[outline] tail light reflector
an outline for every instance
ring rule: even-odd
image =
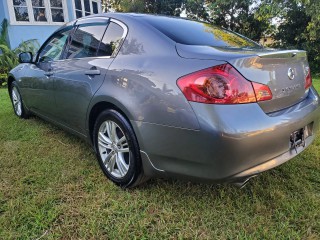
[[[307,88],[311,87],[312,83],[312,79],[310,71],[310,70],[309,68],[308,73],[305,79],[305,89],[309,89]]]
[[[253,82],[252,83],[255,92],[256,98],[256,99],[258,102],[261,101],[271,100],[272,98],[272,94],[270,88],[266,85],[261,84]]]
[[[268,86],[256,83],[253,84],[247,80],[236,70],[230,64],[223,64],[189,74],[178,79],[177,84],[187,99],[189,101],[205,103],[228,104],[250,103],[258,101],[270,100],[272,96],[271,92]]]

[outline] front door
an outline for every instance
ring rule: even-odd
[[[64,48],[66,45],[69,34],[72,28],[70,27],[62,30],[52,35],[42,47],[39,51],[39,53],[35,64],[31,65],[25,80],[25,94],[29,96],[27,97],[28,101],[27,106],[33,111],[44,116],[51,117],[55,116],[55,101],[54,97],[53,66],[56,62],[59,62],[63,52]]]

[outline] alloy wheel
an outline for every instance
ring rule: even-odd
[[[127,174],[130,164],[130,151],[128,141],[123,131],[118,124],[111,120],[107,120],[102,123],[99,128],[98,135],[98,147],[101,158],[106,169],[113,177],[118,178],[123,178]]]
[[[23,115],[22,114],[22,106],[21,97],[16,87],[13,87],[12,90],[12,100],[14,108],[15,113],[19,116]]]

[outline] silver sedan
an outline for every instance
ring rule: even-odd
[[[311,144],[319,127],[319,96],[313,87],[306,52],[297,50],[283,51],[264,48],[243,36],[207,23],[178,18],[138,14],[112,13],[91,16],[76,20],[62,27],[51,35],[34,57],[31,53],[23,53],[19,55],[21,64],[9,73],[8,88],[16,115],[24,119],[33,114],[45,119],[87,140],[93,147],[102,170],[111,181],[123,187],[133,187],[151,177],[178,177],[199,180],[232,182],[242,184],[255,175],[279,165],[293,158]]]

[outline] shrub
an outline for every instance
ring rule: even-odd
[[[32,52],[34,55],[40,46],[37,40],[35,39],[28,40],[23,42],[16,48],[12,50],[9,45],[8,38],[8,31],[7,33],[8,24],[6,19],[5,18],[1,24],[0,37],[0,86],[2,86],[6,85],[7,81],[7,73],[12,69],[19,64],[18,57],[18,55],[22,52]]]
[[[0,66],[0,87],[6,85],[7,79],[7,75],[8,69],[4,67]]]

